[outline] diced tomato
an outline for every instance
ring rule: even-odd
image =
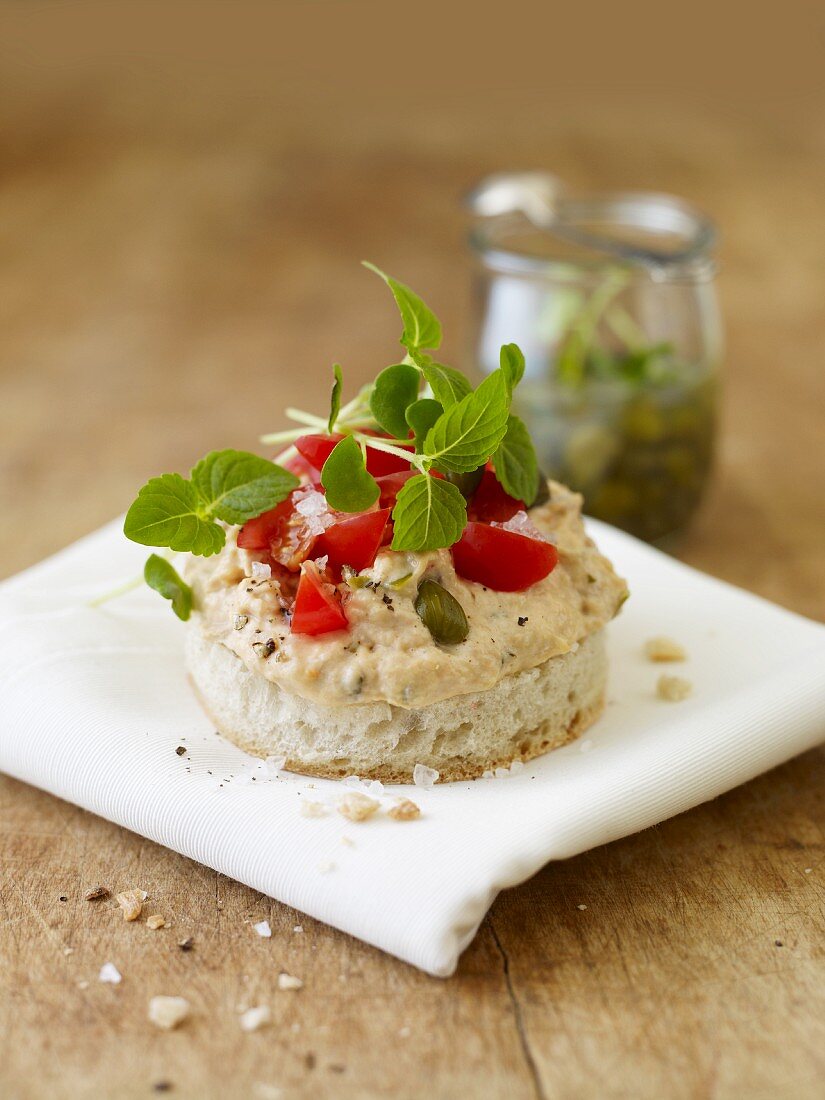
[[[513,498],[507,494],[490,468],[486,468],[481,480],[468,505],[468,514],[471,519],[489,522],[505,522],[525,507],[524,503]]]
[[[237,538],[237,544],[240,548],[252,550],[269,549],[272,542],[280,538],[287,523],[293,508],[291,495],[274,508],[253,519],[246,522],[241,529]]]
[[[385,475],[376,479],[380,490],[379,504],[382,508],[387,507],[392,508],[395,504],[397,495],[408,480],[418,472],[415,468]]]
[[[298,438],[294,444],[299,453],[313,469],[320,472],[324,464],[334,448],[343,437],[339,434],[330,435],[326,434],[308,434]]]
[[[455,571],[463,578],[479,583],[497,591],[521,591],[543,579],[554,569],[558,560],[558,554],[553,544],[498,527],[471,521],[467,525],[460,539],[451,549]]]
[[[300,478],[303,477],[314,484],[317,482],[318,474],[314,467],[310,464],[304,456],[299,453],[282,462],[282,466]]]
[[[315,470],[320,471],[337,443],[344,437],[339,434],[310,434],[298,438],[295,442],[296,448],[303,457]],[[397,456],[373,448],[367,445],[366,470],[376,478],[403,471],[409,470],[409,463]]]
[[[326,554],[334,573],[339,574],[342,567],[347,564],[358,572],[372,565],[382,541],[390,512],[389,507],[341,519],[326,529],[318,539],[313,550],[313,555],[318,558]]]
[[[292,629],[293,633],[315,636],[347,628],[348,623],[339,597],[333,586],[324,581],[314,564],[306,561],[303,565],[292,615]]]

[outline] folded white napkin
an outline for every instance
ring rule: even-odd
[[[654,824],[723,792],[825,739],[825,628],[704,575],[603,524],[590,523],[591,533],[630,583],[632,598],[609,630],[611,673],[607,713],[582,739],[505,777],[421,789],[393,788],[416,799],[424,814],[418,821],[396,822],[384,814],[355,825],[333,810],[318,818],[303,817],[299,808],[307,799],[335,806],[342,784],[282,774],[271,779],[265,765],[217,737],[188,687],[182,659],[183,627],[158,595],[142,589],[96,610],[87,601],[139,571],[147,553],[122,538],[119,520],[0,586],[0,769],[142,834],[385,950],[437,976],[449,976],[499,890],[525,880],[549,860],[564,858]],[[676,638],[690,653],[685,665],[652,665],[640,652],[646,638],[663,634]],[[694,695],[679,704],[657,699],[654,686],[662,670],[690,678]]]

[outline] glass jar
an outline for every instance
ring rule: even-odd
[[[584,494],[586,512],[650,541],[662,540],[684,528],[700,503],[711,469],[716,431],[719,371],[723,345],[712,258],[715,230],[709,221],[681,200],[661,195],[629,194],[576,198],[565,197],[553,176],[491,176],[469,197],[476,219],[471,238],[475,259],[473,281],[473,366],[484,374],[497,368],[501,344],[517,342],[526,356],[526,374],[515,395],[514,409],[530,427],[544,473]]]

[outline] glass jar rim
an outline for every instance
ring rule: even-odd
[[[478,217],[470,233],[470,243],[482,262],[491,269],[504,273],[557,278],[566,281],[581,280],[583,274],[603,272],[606,267],[622,266],[656,282],[699,282],[711,279],[717,269],[712,253],[717,239],[717,231],[713,222],[694,206],[674,196],[652,192],[620,192],[573,197],[556,194],[547,208],[547,219],[538,222],[519,206],[489,214],[483,203],[486,181],[482,181],[467,201]],[[518,235],[518,230],[545,233],[549,240],[582,246],[591,254],[576,258],[529,253],[513,244],[512,237]],[[599,228],[669,236],[683,243],[670,256],[667,252],[649,250],[600,232]],[[495,184],[508,177],[493,177]]]

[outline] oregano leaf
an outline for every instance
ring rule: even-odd
[[[508,418],[506,434],[492,458],[496,477],[506,492],[512,497],[523,502],[528,507],[533,504],[538,492],[539,482],[538,465],[534,447],[528,429],[522,420],[512,413]]]
[[[333,373],[334,379],[331,392],[330,405],[330,413],[328,421],[328,430],[329,434],[333,434],[336,421],[340,412],[343,381],[341,366],[337,363],[333,365]]]
[[[127,513],[124,523],[124,534],[131,540],[143,545],[168,547],[176,551],[187,551],[202,556],[210,556],[220,551],[225,542],[225,531],[210,518],[207,508],[193,484],[179,474],[173,473],[153,478],[142,487]]]
[[[299,479],[293,474],[267,459],[252,453],[228,449],[210,452],[191,471],[191,480],[206,510],[206,514],[232,524],[241,524],[272,508],[286,498],[299,484]]]
[[[367,472],[363,453],[358,443],[352,435],[348,435],[338,442],[323,465],[321,472],[321,481],[326,493],[327,502],[332,509],[349,513],[365,511],[378,499],[380,490],[374,478]]]
[[[392,515],[394,527],[391,549],[423,552],[451,546],[459,539],[466,524],[466,502],[458,489],[447,481],[425,474],[419,474],[409,479],[398,494]]]
[[[168,560],[153,553],[146,561],[144,569],[144,579],[148,586],[159,593],[163,597],[171,602],[172,609],[179,619],[185,621],[189,619],[193,604],[193,596],[192,589],[182,579]]]
[[[430,398],[421,398],[409,406],[406,411],[406,423],[414,432],[416,452],[421,453],[428,432],[445,410],[437,400]]]
[[[473,470],[483,463],[495,452],[506,432],[509,409],[509,391],[504,374],[499,370],[488,376],[476,390],[445,411],[429,432],[425,442],[424,455],[434,463],[438,469],[460,472]]]
[[[399,439],[407,437],[408,426],[405,416],[406,410],[417,398],[420,382],[419,371],[413,366],[406,363],[400,363],[388,367],[381,371],[376,379],[370,397],[370,409],[377,422],[392,436]]]
[[[514,390],[523,377],[525,369],[525,360],[522,351],[515,343],[503,345],[500,350],[500,367],[506,378],[511,392]]]
[[[382,278],[391,290],[401,315],[404,328],[399,342],[409,350],[418,349],[436,349],[440,346],[442,335],[440,322],[419,296],[412,291],[409,287],[388,275],[371,263],[364,261],[364,266]]]

